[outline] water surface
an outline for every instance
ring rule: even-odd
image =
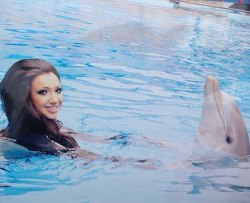
[[[250,197],[249,158],[243,160],[235,157],[216,157],[203,162],[194,159],[193,151],[195,137],[201,113],[204,81],[207,75],[213,75],[219,79],[221,88],[235,98],[244,118],[249,134],[250,124],[250,97],[249,93],[250,69],[249,65],[250,45],[250,25],[249,16],[241,15],[216,9],[202,7],[182,6],[178,9],[166,1],[129,1],[75,0],[71,1],[59,0],[37,2],[32,0],[22,1],[7,0],[1,3],[0,16],[0,45],[0,77],[2,78],[7,70],[15,61],[25,58],[40,58],[50,61],[60,72],[64,89],[64,104],[59,118],[67,126],[81,133],[87,134],[96,139],[91,141],[80,135],[77,138],[82,148],[107,157],[117,156],[121,160],[116,162],[104,158],[89,162],[83,158],[72,159],[68,156],[57,157],[30,153],[18,156],[14,153],[7,159],[1,156],[0,171],[0,202],[157,202],[248,202]],[[1,127],[7,126],[6,117],[1,115]],[[114,137],[106,143],[101,141]]]

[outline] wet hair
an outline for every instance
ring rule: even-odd
[[[34,136],[42,136],[46,135],[50,140],[58,143],[68,149],[76,148],[78,145],[75,139],[69,135],[60,131],[62,127],[62,123],[56,119],[52,119],[48,118],[38,111],[33,104],[31,100],[31,85],[34,79],[38,76],[45,73],[53,73],[57,76],[60,82],[60,77],[57,70],[48,62],[44,60],[38,59],[25,59],[17,62],[13,64],[7,72],[0,84],[0,94],[2,102],[2,108],[6,115],[8,120],[8,125],[3,136],[17,140],[21,143],[25,143],[25,139],[28,139],[28,134],[32,134]]]

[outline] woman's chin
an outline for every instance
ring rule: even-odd
[[[48,114],[49,113],[43,115],[49,119],[50,119],[54,120],[58,118],[57,117],[58,113],[56,113],[50,114],[52,113]]]

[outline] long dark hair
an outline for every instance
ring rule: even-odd
[[[62,145],[67,148],[72,148],[79,147],[75,139],[69,135],[60,131],[62,124],[61,122],[55,119],[50,119],[45,116],[38,111],[36,109],[31,100],[30,89],[32,81],[38,76],[42,74],[51,72],[55,74],[60,81],[60,77],[57,70],[48,62],[44,60],[38,59],[25,59],[17,62],[13,64],[7,72],[5,76],[0,84],[0,94],[2,102],[2,107],[7,117],[8,121],[8,125],[5,132],[4,136],[18,140],[25,134],[30,133],[34,133],[38,135],[44,134],[51,140],[56,142]]]

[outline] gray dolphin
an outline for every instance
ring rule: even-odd
[[[233,98],[225,92],[221,91],[218,84],[218,80],[214,77],[208,76],[205,83],[201,119],[197,135],[197,140],[200,144],[218,152],[223,152],[233,154],[239,156],[246,156],[250,154],[249,138],[244,121],[240,112]]]

